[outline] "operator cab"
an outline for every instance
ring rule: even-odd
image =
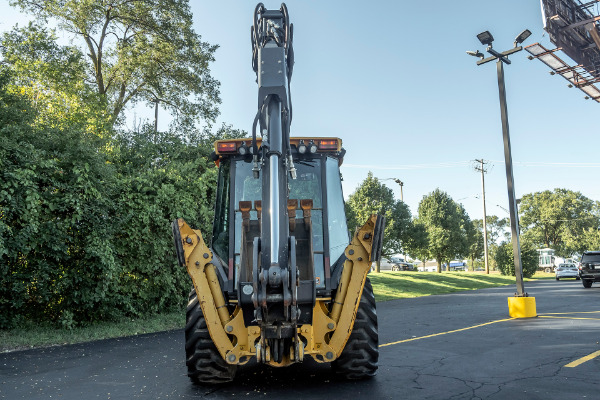
[[[290,236],[294,236],[296,241],[296,263],[300,282],[298,297],[306,297],[312,307],[315,290],[318,297],[328,297],[337,286],[338,275],[335,271],[341,271],[344,258],[344,251],[349,243],[349,237],[344,206],[339,167],[342,162],[345,151],[340,138],[290,138],[293,159],[296,170],[296,179],[287,178],[287,214]],[[220,275],[230,299],[237,299],[240,283],[252,281],[253,243],[254,238],[260,237],[262,212],[269,212],[262,209],[262,167],[257,180],[253,174],[250,139],[217,140],[213,157],[219,168],[212,242],[212,248],[226,270]],[[261,140],[257,138],[257,147],[261,147]]]

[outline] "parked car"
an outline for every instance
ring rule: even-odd
[[[403,258],[394,256],[389,258],[382,257],[380,263],[380,270],[383,271],[387,270],[392,271],[413,271],[414,269],[413,264],[406,262]],[[376,263],[372,263],[371,269],[373,272],[376,268]]]
[[[574,278],[578,281],[580,279],[579,275],[579,271],[576,265],[571,263],[560,263],[555,269],[555,277],[557,281],[561,278]]]
[[[579,277],[581,278],[584,288],[590,288],[593,282],[600,282],[600,251],[587,251],[583,253],[579,266]]]

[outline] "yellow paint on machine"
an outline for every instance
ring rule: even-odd
[[[280,367],[302,360],[305,354],[312,356],[317,362],[331,362],[340,355],[353,329],[360,300],[369,268],[377,215],[372,215],[366,223],[357,230],[352,241],[346,248],[346,259],[340,285],[345,290],[339,290],[334,301],[336,307],[334,312],[329,312],[328,305],[333,299],[317,299],[313,312],[313,325],[307,324],[298,328],[298,334],[306,338],[297,361],[293,352],[285,356],[279,364],[269,358],[270,353],[267,351],[267,359],[263,361],[272,366]],[[258,356],[257,344],[261,336],[260,326],[245,326],[240,306],[236,304],[234,312],[230,316],[216,273],[215,267],[212,263],[213,254],[204,241],[201,232],[192,228],[182,219],[178,219],[177,224],[186,267],[193,282],[208,330],[215,346],[224,360],[230,364],[245,364],[253,357]]]

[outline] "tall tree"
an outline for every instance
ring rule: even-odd
[[[86,80],[92,81],[98,94],[104,98],[110,111],[112,124],[117,123],[125,107],[140,103],[153,107],[159,105],[170,112],[178,126],[189,128],[202,119],[211,123],[216,118],[218,111],[216,105],[219,101],[218,83],[210,74],[209,63],[214,60],[213,55],[217,47],[202,41],[192,26],[192,17],[188,0],[18,0],[12,0],[10,4],[19,6],[22,10],[32,13],[42,21],[53,19],[58,21],[59,27],[80,39],[87,58]]]
[[[481,219],[477,219],[472,221],[472,228],[471,233],[472,235],[469,239],[469,249],[468,254],[471,261],[471,265],[474,266],[475,264],[475,260],[480,259],[484,256],[484,243],[483,228],[483,224]]]
[[[441,265],[444,260],[448,262],[453,258],[462,254],[466,254],[468,248],[467,243],[467,222],[470,226],[470,222],[463,207],[458,204],[446,193],[438,189],[423,197],[419,205],[416,223],[424,226],[427,232],[428,242],[428,252],[437,260],[437,272],[441,272]]]
[[[591,228],[583,232],[582,248],[586,250],[596,250],[600,249],[600,228]]]
[[[427,231],[426,227],[415,219],[409,226],[403,243],[406,250],[412,257],[420,259],[423,263],[423,267],[425,267],[426,262],[431,256],[429,249]]]
[[[515,271],[513,247],[511,242],[506,241],[499,245],[495,254],[495,261],[502,275],[510,275],[515,276]],[[536,272],[538,265],[538,254],[533,244],[525,240],[521,242],[521,258],[523,277],[528,278],[532,277]]]
[[[508,229],[510,225],[509,218],[500,218],[494,215],[487,215],[486,218],[486,222],[488,233],[488,239],[491,244],[497,244],[501,241],[505,241],[510,240],[510,233]]]
[[[75,47],[67,45],[58,45],[55,31],[30,23],[24,27],[17,26],[11,30],[3,33],[0,39],[0,55],[6,67],[10,70],[12,78],[10,85],[27,98],[36,109],[36,125],[57,128],[76,128],[102,136],[110,125],[110,117],[101,96],[95,94],[93,86],[86,81],[85,55]]]
[[[524,236],[535,245],[553,248],[560,254],[568,256],[586,250],[583,238],[586,231],[600,228],[600,204],[584,196],[580,192],[576,192],[566,189],[556,189],[552,191],[548,190],[524,195],[520,204],[520,224]]]
[[[402,251],[403,241],[406,237],[411,221],[411,215],[408,206],[401,201],[394,199],[393,191],[382,183],[369,172],[367,177],[359,186],[354,193],[350,195],[346,204],[346,214],[348,218],[348,225],[350,230],[353,231],[364,223],[371,214],[379,214],[386,217],[386,224],[383,241],[382,254],[388,256]]]

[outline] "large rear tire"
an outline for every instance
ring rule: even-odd
[[[363,379],[376,375],[378,367],[378,330],[376,309],[376,305],[372,287],[369,278],[366,278],[353,329],[351,334],[340,356],[332,363],[332,367],[336,375],[349,379]]]
[[[188,376],[194,383],[201,384],[220,384],[232,381],[235,376],[237,366],[227,364],[218,351],[211,338],[194,288],[189,295],[186,317],[185,338],[186,364],[188,369]]]
[[[592,284],[592,280],[582,279],[582,283],[584,288],[591,288]]]

